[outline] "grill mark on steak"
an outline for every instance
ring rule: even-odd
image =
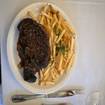
[[[26,18],[24,19],[19,23],[17,27],[19,31],[19,36],[17,44],[17,48],[18,54],[21,60],[20,64],[21,66],[24,70],[28,69],[28,73],[30,69],[31,74],[33,71],[34,75],[35,73],[40,71],[41,69],[46,67],[48,64],[50,60],[50,56],[51,52],[50,50],[49,39],[48,34],[44,26],[38,23],[34,20],[33,20],[30,18]]]

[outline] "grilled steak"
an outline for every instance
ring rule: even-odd
[[[20,64],[23,69],[25,70],[29,69],[27,70],[34,74],[37,72],[38,72],[43,68],[45,68],[48,64],[50,60],[50,52],[49,39],[48,34],[44,26],[38,23],[34,20],[33,20],[30,18],[26,18],[24,19],[19,23],[17,27],[19,31],[19,36],[17,44],[17,48],[18,54],[21,60]]]

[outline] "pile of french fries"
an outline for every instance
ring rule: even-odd
[[[75,31],[73,29],[63,17],[58,10],[55,10],[53,6],[49,4],[48,4],[41,8],[40,15],[38,16],[38,20],[40,24],[44,25],[49,34],[49,40],[51,52],[51,60],[49,64],[46,68],[41,70],[39,74],[39,85],[43,86],[50,85],[54,85],[60,77],[62,75],[69,69],[73,66],[74,61],[75,57]],[[66,46],[67,52],[66,51],[64,52],[65,54],[60,53],[62,52],[57,52],[56,48],[58,43],[59,46],[59,43],[63,43],[64,46]],[[29,15],[34,19],[35,19],[33,13],[32,14],[29,10],[28,15]],[[59,30],[57,33],[53,31],[55,30],[58,30],[59,28]],[[57,55],[55,54],[58,53]]]

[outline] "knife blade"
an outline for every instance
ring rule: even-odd
[[[84,91],[81,89],[72,89],[70,90],[66,90],[60,91],[53,93],[47,95],[47,98],[56,98],[59,97],[57,98],[64,97],[73,96],[79,94],[80,94]]]

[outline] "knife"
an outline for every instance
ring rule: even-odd
[[[13,95],[11,98],[12,102],[14,103],[23,102],[29,100],[40,98],[59,98],[72,96],[83,93],[83,89],[69,89],[71,90],[66,90],[60,91],[53,93],[45,95],[47,94],[39,94],[29,95],[23,94]]]

